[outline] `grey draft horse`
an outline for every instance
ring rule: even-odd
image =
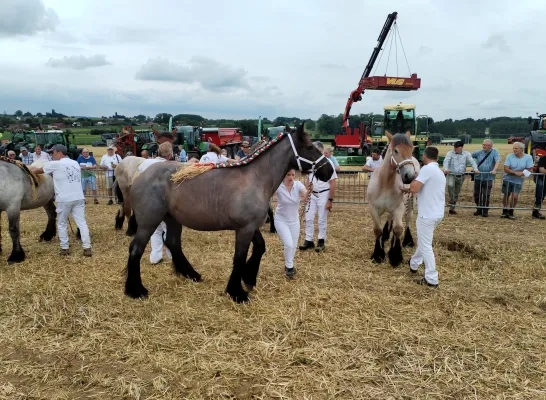
[[[255,287],[261,260],[266,248],[260,229],[266,218],[271,197],[290,168],[296,168],[305,173],[314,173],[319,180],[327,181],[333,173],[332,165],[312,143],[302,124],[293,132],[282,133],[246,160],[231,166],[227,164],[211,165],[212,169],[194,177],[177,183],[175,177],[182,168],[197,168],[201,166],[186,167],[174,162],[164,162],[153,164],[136,179],[130,190],[131,203],[138,225],[137,232],[130,245],[126,271],[125,294],[132,298],[146,297],[148,293],[141,280],[140,261],[147,244],[154,231],[163,220],[167,226],[165,244],[172,254],[172,262],[175,273],[197,282],[201,281],[201,276],[193,267],[183,253],[181,245],[182,226],[199,231],[234,230],[236,239],[232,271],[225,291],[237,303],[248,302],[248,293]],[[247,259],[251,242],[253,246],[252,255]],[[248,292],[243,288],[242,281],[247,286]]]
[[[377,169],[372,174],[368,186],[367,194],[370,212],[374,223],[374,232],[376,239],[374,251],[371,257],[377,263],[383,262],[385,258],[384,242],[389,238],[391,229],[394,233],[388,255],[391,266],[398,267],[403,261],[401,236],[404,230],[403,219],[405,215],[405,231],[404,245],[410,246],[414,244],[409,227],[412,214],[413,202],[411,195],[406,195],[400,190],[403,184],[410,184],[416,177],[420,169],[418,161],[413,157],[413,144],[410,139],[410,132],[392,134],[386,130],[386,135],[390,142],[387,148],[384,159]],[[381,217],[384,213],[388,213],[388,219],[382,230],[381,226]]]
[[[119,206],[119,208],[115,218],[115,230],[121,230],[126,217],[128,221],[128,226],[126,232],[126,236],[134,236],[137,229],[136,221],[132,211],[129,195],[130,188],[134,177],[140,164],[146,160],[142,157],[130,156],[125,156],[113,172],[116,179],[113,186],[113,191],[116,195]]]
[[[43,207],[47,214],[48,219],[45,231],[40,236],[40,241],[51,241],[56,235],[56,208],[54,202],[54,191],[53,178],[48,175],[34,175],[22,162],[13,160],[0,156],[0,181],[2,185],[0,192],[0,252],[2,251],[1,242],[1,211],[6,211],[9,224],[9,231],[12,241],[12,251],[8,259],[8,264],[23,262],[26,256],[20,242],[20,214],[22,210],[28,210]],[[33,165],[41,166],[40,161],[36,161]]]

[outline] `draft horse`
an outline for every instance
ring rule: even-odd
[[[175,273],[197,282],[201,281],[201,276],[193,267],[183,253],[181,245],[182,226],[199,231],[212,231],[231,230],[235,232],[235,247],[232,270],[225,292],[237,303],[249,301],[248,293],[255,287],[262,257],[266,250],[265,242],[260,230],[268,212],[270,200],[290,168],[296,168],[305,173],[314,173],[319,180],[328,181],[333,173],[332,166],[312,143],[302,124],[295,132],[282,133],[245,161],[232,164],[214,164],[205,172],[179,182],[175,178],[179,168],[206,168],[200,165],[181,167],[179,163],[166,162],[153,164],[136,179],[130,190],[131,204],[138,223],[138,229],[130,245],[126,271],[125,294],[134,299],[148,296],[148,290],[141,284],[140,261],[147,244],[158,225],[164,220],[167,226],[165,244],[172,254],[172,263]],[[251,242],[253,246],[252,255],[247,259]],[[243,289],[243,282],[248,290]]]
[[[25,252],[20,243],[20,211],[44,207],[48,218],[45,231],[40,236],[40,240],[51,241],[56,235],[56,208],[54,202],[54,191],[53,178],[48,175],[35,175],[21,162],[0,156],[0,180],[2,187],[0,191],[0,252],[2,252],[1,241],[1,214],[4,210],[8,215],[9,231],[12,241],[12,251],[8,259],[8,264],[23,262],[26,257]],[[44,161],[35,161],[32,166],[43,166]]]
[[[126,233],[127,236],[133,236],[137,230],[137,224],[134,216],[132,212],[131,204],[129,195],[131,184],[139,166],[145,159],[141,157],[132,156],[124,157],[116,168],[115,167],[114,174],[116,179],[113,186],[113,190],[116,196],[119,206],[115,219],[115,230],[122,230],[125,218],[127,218],[128,222]]]
[[[401,236],[404,230],[403,220],[405,216],[405,232],[404,245],[413,245],[413,240],[409,226],[411,220],[413,205],[413,198],[411,194],[405,194],[401,190],[404,184],[410,184],[416,177],[420,169],[418,161],[413,157],[413,144],[410,138],[410,132],[393,134],[386,130],[389,141],[383,161],[372,174],[369,183],[367,193],[369,208],[374,223],[375,247],[371,259],[377,263],[383,262],[386,256],[384,246],[390,235],[392,229],[393,235],[388,256],[390,264],[394,267],[399,266],[403,261]],[[388,213],[388,218],[382,230],[381,226],[381,217],[384,213]]]

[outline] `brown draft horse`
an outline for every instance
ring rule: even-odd
[[[374,251],[371,258],[378,263],[383,262],[385,258],[384,242],[388,239],[391,228],[394,234],[391,243],[391,247],[388,253],[390,264],[394,267],[399,266],[403,260],[401,238],[404,228],[403,221],[404,215],[406,220],[406,236],[403,243],[410,246],[413,242],[409,228],[413,204],[411,195],[406,195],[400,190],[404,184],[410,184],[416,177],[420,169],[418,161],[412,155],[414,146],[410,139],[410,132],[393,134],[386,131],[389,142],[384,159],[377,169],[373,172],[369,182],[367,193],[369,208],[374,224],[374,232],[376,240]],[[384,213],[388,213],[388,219],[383,230],[381,226],[381,217]]]
[[[312,143],[302,124],[296,131],[281,134],[247,160],[234,164],[216,164],[209,170],[190,179],[176,182],[176,175],[182,167],[177,163],[165,162],[153,164],[135,179],[130,190],[131,204],[139,227],[130,245],[124,294],[133,298],[147,297],[148,291],[141,282],[140,261],[147,244],[158,225],[163,221],[168,225],[165,244],[172,254],[174,272],[197,282],[201,280],[201,276],[193,267],[183,253],[181,245],[182,226],[199,231],[213,231],[230,230],[235,231],[235,249],[233,259],[233,268],[226,289],[233,300],[239,303],[248,301],[248,292],[243,288],[242,281],[249,290],[255,287],[261,260],[266,248],[260,229],[266,218],[271,197],[290,168],[296,168],[304,173],[314,173],[319,180],[328,181],[333,173],[332,165]],[[252,255],[247,259],[251,242],[253,246]],[[197,163],[196,168],[205,168]]]

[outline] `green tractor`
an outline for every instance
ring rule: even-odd
[[[15,151],[17,157],[19,156],[21,147],[26,147],[29,152],[33,153],[36,145],[40,145],[43,151],[46,151],[56,144],[62,144],[68,149],[68,156],[72,159],[76,160],[81,153],[81,149],[77,148],[77,146],[70,142],[69,135],[61,130],[38,131],[30,130],[28,131],[21,131],[13,132],[11,141],[0,146],[0,154],[6,155],[9,150]],[[75,138],[73,134],[71,138]]]

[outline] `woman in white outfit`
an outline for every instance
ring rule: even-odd
[[[284,246],[285,268],[285,273],[288,278],[293,278],[296,272],[293,262],[299,238],[300,231],[299,210],[300,201],[307,197],[307,190],[302,182],[295,180],[295,169],[290,169],[276,192],[277,198],[277,205],[275,215],[274,224],[277,232]]]

